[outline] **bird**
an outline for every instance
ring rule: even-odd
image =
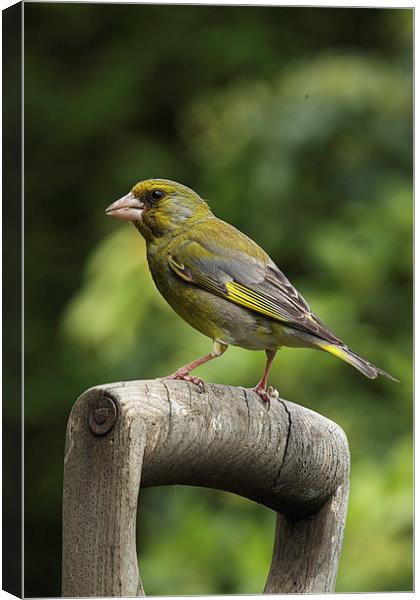
[[[277,352],[282,346],[311,348],[329,353],[347,362],[367,377],[373,379],[380,376],[399,381],[352,350],[332,332],[312,310],[307,302],[265,251],[255,242],[232,225],[216,217],[205,200],[189,187],[168,179],[152,178],[135,184],[129,192],[106,208],[105,214],[125,221],[131,221],[145,240],[148,265],[156,287],[175,312],[190,325],[213,341],[212,351],[180,368],[166,378],[189,381],[204,390],[204,383],[201,378],[191,375],[191,371],[223,354],[230,345],[266,353],[266,363],[262,377],[253,389],[265,403],[277,392],[268,386],[268,376]]]

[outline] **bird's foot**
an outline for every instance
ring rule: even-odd
[[[253,391],[258,394],[262,401],[267,404],[267,408],[270,408],[270,396],[267,390],[266,390],[262,387],[257,386],[251,389]]]
[[[170,375],[163,378],[165,380],[183,380],[192,383],[200,388],[200,391],[204,391],[204,383],[202,379],[196,376],[192,376],[180,370]]]
[[[267,408],[270,409],[270,400],[278,400],[279,394],[277,390],[271,386],[266,389],[262,386],[258,385],[251,390],[259,395],[263,402],[267,404]]]

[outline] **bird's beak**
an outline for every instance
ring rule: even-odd
[[[144,208],[144,203],[137,199],[131,192],[119,199],[106,208],[105,212],[108,216],[112,216],[122,220],[135,221],[141,220],[142,215]]]

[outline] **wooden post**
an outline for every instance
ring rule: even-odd
[[[255,393],[239,388],[207,384],[204,392],[192,384],[180,381],[153,380],[118,383],[95,387],[82,394],[73,407],[68,423],[64,467],[63,516],[63,596],[144,596],[139,574],[136,547],[136,513],[139,488],[167,484],[183,484],[209,487],[240,494],[278,512],[272,563],[265,589],[265,593],[300,592],[326,592],[334,590],[346,516],[350,459],[346,436],[336,424],[312,411],[284,400],[272,401],[269,410]]]

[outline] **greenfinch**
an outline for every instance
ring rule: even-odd
[[[148,264],[156,286],[170,306],[190,325],[213,340],[212,352],[178,369],[168,378],[186,380],[203,387],[202,379],[189,375],[192,370],[223,354],[230,344],[251,350],[265,350],[267,361],[262,378],[253,389],[265,402],[269,401],[272,388],[267,389],[267,378],[277,351],[281,346],[311,348],[328,352],[346,361],[372,380],[380,375],[393,379],[393,377],[352,351],[313,313],[305,299],[293,286],[264,250],[233,226],[215,217],[206,202],[193,190],[179,183],[163,179],[154,178],[137,183],[129,193],[109,206],[105,211],[107,215],[132,222],[146,240]]]

